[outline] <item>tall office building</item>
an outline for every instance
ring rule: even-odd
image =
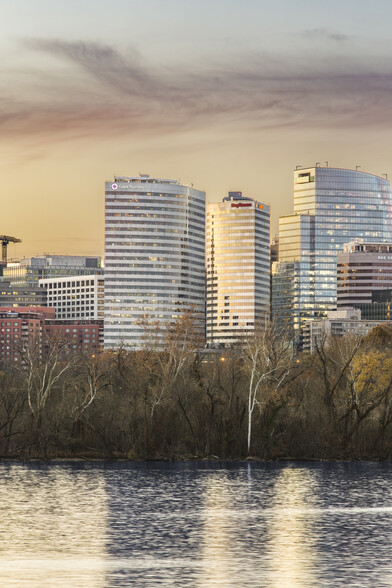
[[[390,182],[383,177],[360,171],[332,168],[314,167],[305,169],[299,169],[294,172],[294,215],[280,217],[279,228],[279,247],[280,271],[287,271],[287,264],[292,264],[292,276],[293,284],[292,293],[293,305],[291,318],[293,328],[298,329],[308,320],[327,315],[327,311],[336,309],[337,289],[337,253],[343,250],[344,244],[359,238],[367,242],[390,242],[392,234],[392,196]],[[278,306],[279,301],[274,297]]]
[[[230,346],[242,338],[251,336],[258,324],[269,318],[270,304],[270,210],[269,206],[249,198],[243,197],[241,192],[231,192],[222,202],[209,204],[207,210],[207,243],[206,247],[207,293],[206,324],[207,343],[211,345]]]
[[[104,315],[105,327],[104,342],[105,348],[113,348],[123,343],[129,347],[139,348],[143,343],[143,327],[138,323],[143,315],[149,316],[152,320],[167,323],[179,317],[186,309],[193,308],[202,320],[204,330],[205,308],[205,192],[169,179],[151,178],[146,174],[138,177],[116,177],[114,182],[107,182],[105,186],[106,211],[105,216],[105,292]]]

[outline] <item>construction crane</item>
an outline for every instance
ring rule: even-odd
[[[22,243],[21,239],[16,238],[11,236],[4,235],[0,235],[0,239],[2,246],[2,263],[5,264],[7,263],[7,247],[10,242],[15,243]]]

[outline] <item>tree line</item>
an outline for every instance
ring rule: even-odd
[[[206,458],[233,459],[253,458],[268,459],[390,459],[392,452],[392,327],[379,326],[366,336],[352,334],[342,338],[321,337],[312,355],[296,353],[289,339],[270,322],[259,327],[254,335],[231,350],[204,350],[198,322],[190,311],[173,323],[164,326],[144,318],[143,323],[145,336],[143,350],[131,351],[124,346],[92,355],[71,351],[67,340],[49,340],[42,348],[31,342],[20,349],[21,361],[15,366],[3,364],[0,371],[0,457],[26,459],[32,458],[179,459]]]

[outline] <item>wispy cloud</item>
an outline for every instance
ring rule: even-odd
[[[336,31],[331,31],[329,28],[320,28],[316,28],[304,31],[305,32],[301,34],[314,39],[318,38],[320,39],[333,41],[338,42],[345,42],[350,38],[346,35]]]
[[[72,43],[59,40],[30,40],[24,44],[35,55],[37,51],[45,58],[46,68],[15,71],[12,84],[0,86],[0,132],[2,137],[16,136],[45,137],[51,139],[80,136],[109,136],[121,133],[143,132],[160,134],[183,129],[192,129],[221,123],[259,128],[276,126],[321,127],[356,127],[362,125],[392,126],[392,71],[385,71],[381,67],[333,60],[319,62],[310,58],[271,59],[267,56],[253,55],[242,61],[187,69],[168,67],[154,69],[145,65],[137,51],[122,54],[112,47],[91,43]]]

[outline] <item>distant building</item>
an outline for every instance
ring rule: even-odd
[[[280,332],[285,332],[290,339],[295,337],[293,312],[300,298],[301,291],[301,287],[299,269],[299,262],[273,262],[271,269],[271,312],[272,320]]]
[[[17,307],[24,306],[30,307],[41,306],[47,306],[47,292],[41,288],[31,286],[12,284],[6,281],[0,281],[0,307],[9,307],[13,306]]]
[[[183,184],[176,180],[153,178],[146,174],[138,177],[117,177],[105,185],[105,199],[106,203],[105,224],[105,348],[113,348],[122,344],[130,348],[142,347],[144,331],[140,321],[145,315],[162,326],[177,319],[185,310],[193,308],[198,317],[204,333],[205,311],[205,192]]]
[[[337,307],[351,306],[355,304],[367,304],[372,303],[372,295],[378,291],[392,290],[392,243],[371,243],[360,240],[345,244],[343,252],[338,253],[337,260]]]
[[[269,318],[270,308],[270,209],[268,205],[243,196],[240,192],[230,194],[220,202],[209,204],[207,210],[206,262],[207,284],[206,328],[207,344],[230,347],[240,340],[253,335],[256,327]]]
[[[355,334],[365,335],[372,329],[378,325],[388,323],[388,321],[378,320],[362,320],[360,309],[347,308],[342,310],[329,311],[326,318],[320,320],[308,321],[303,327],[303,351],[312,353],[315,350],[316,346],[321,344],[324,339],[329,336],[342,337],[350,333]]]
[[[103,320],[104,308],[104,277],[101,275],[85,275],[81,276],[64,276],[60,278],[48,278],[39,280],[39,284],[47,299],[47,305],[56,309],[56,315],[57,319],[86,319]]]
[[[10,262],[3,269],[3,273],[4,279],[14,284],[38,287],[39,279],[60,277],[67,276],[78,276],[94,274],[103,274],[103,270],[100,257],[89,256],[47,255],[42,255],[29,258],[24,258],[17,262]]]
[[[17,364],[22,362],[22,351],[27,345],[36,344],[40,354],[44,354],[45,350],[52,340],[69,341],[68,351],[79,351],[90,354],[98,353],[103,347],[103,320],[59,320],[55,318],[55,309],[46,307],[1,307],[0,312],[0,362]]]
[[[49,340],[54,338],[64,341],[69,340],[71,350],[75,351],[79,350],[91,354],[97,353],[103,349],[103,320],[95,320],[91,319],[87,320],[64,320],[50,319],[45,321],[45,332]]]
[[[270,260],[271,264],[279,261],[279,238],[275,236],[272,240],[271,242],[270,249]]]
[[[20,352],[23,347],[34,342],[41,348],[45,322],[46,318],[55,316],[55,310],[42,307],[31,308],[17,307],[0,307],[0,362],[4,362],[10,364],[17,364],[21,362],[22,357]]]

